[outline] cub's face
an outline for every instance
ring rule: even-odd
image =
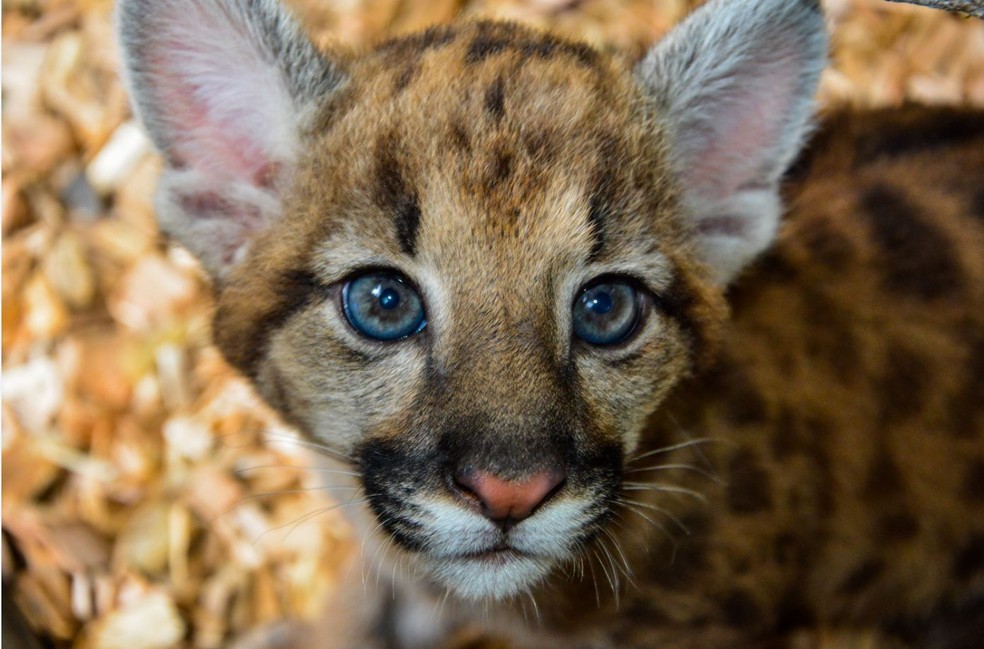
[[[266,398],[316,441],[355,460],[370,506],[398,545],[420,554],[432,574],[472,596],[507,595],[527,587],[559,560],[570,558],[605,524],[616,504],[623,460],[636,446],[643,422],[671,384],[691,366],[707,326],[701,311],[711,309],[675,217],[676,203],[658,138],[646,127],[646,108],[625,70],[593,51],[505,25],[482,24],[430,32],[420,39],[394,43],[355,65],[331,126],[313,134],[282,220],[227,281],[215,330],[227,354],[253,375]],[[502,39],[502,51],[468,57],[483,39]]]
[[[528,589],[558,565],[575,558],[605,526],[618,506],[622,466],[640,443],[644,423],[674,383],[706,355],[722,316],[721,281],[766,244],[776,225],[775,183],[783,163],[767,159],[738,164],[750,178],[720,171],[759,130],[739,128],[738,144],[707,138],[717,125],[699,124],[711,112],[674,106],[654,76],[669,53],[634,71],[594,50],[510,25],[483,22],[437,29],[383,45],[365,56],[327,58],[314,50],[273,3],[184,0],[186,12],[159,19],[175,32],[160,44],[146,30],[139,0],[122,8],[124,44],[138,106],[169,163],[160,195],[162,225],[198,253],[218,281],[215,339],[230,361],[252,378],[265,398],[307,435],[355,467],[369,504],[387,538],[416,557],[430,576],[466,597],[508,597]],[[229,84],[229,70],[214,73],[218,99],[210,100],[200,66],[183,77],[166,66],[177,42],[186,42],[185,59],[207,56],[189,31],[232,24],[227,56],[258,79],[252,93]],[[672,134],[691,112],[700,136],[695,145]],[[688,191],[685,166],[707,190]],[[808,3],[796,3],[793,19],[812,16]],[[156,106],[179,98],[168,113]],[[740,96],[728,108],[740,114]]]

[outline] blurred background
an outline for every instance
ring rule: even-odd
[[[287,617],[314,617],[336,581],[335,567],[357,546],[330,496],[317,488],[316,460],[304,455],[304,445],[266,409],[209,344],[210,297],[207,281],[189,254],[161,239],[155,229],[152,196],[160,162],[132,118],[120,83],[110,0],[2,0],[2,486],[4,626],[9,627],[8,605],[16,604],[44,646],[143,649],[171,647],[216,648],[249,629]],[[878,0],[826,0],[835,49],[820,92],[824,107],[900,105],[905,102],[984,105],[984,21]],[[389,36],[463,16],[496,16],[527,22],[637,56],[699,3],[693,0],[291,0],[315,40],[361,47]],[[838,639],[824,629],[803,646],[876,646],[873,638]]]

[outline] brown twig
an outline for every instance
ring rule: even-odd
[[[979,18],[984,18],[984,0],[887,0],[891,2],[901,2],[949,11],[960,12]]]

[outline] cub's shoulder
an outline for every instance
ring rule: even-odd
[[[905,302],[916,306],[949,304],[966,313],[973,304],[984,305],[984,110],[975,108],[909,106],[902,108],[859,112],[845,111],[827,115],[815,137],[788,174],[784,192],[789,211],[777,245],[760,266],[808,277],[826,287],[851,287],[851,300],[865,297],[878,301]]]

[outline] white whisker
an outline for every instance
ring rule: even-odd
[[[624,504],[629,504],[651,510],[666,516],[680,528],[684,533],[688,535],[690,534],[690,530],[677,517],[668,511],[652,504],[623,498],[619,500]]]
[[[692,497],[704,503],[707,502],[706,496],[696,491],[675,485],[670,485],[662,483],[624,482],[623,487],[625,491],[652,491],[672,493],[676,493]]]
[[[310,519],[329,512],[339,508],[362,504],[368,502],[369,498],[363,498],[358,500],[335,504],[331,506],[320,508],[303,516],[298,520],[287,523],[268,529],[263,532],[252,541],[255,546],[266,534],[291,526],[289,531],[285,535],[285,540],[296,527]]]
[[[645,458],[667,453],[677,450],[690,447],[696,447],[702,444],[718,441],[714,438],[704,437],[706,438],[698,438],[666,446],[651,450],[635,456],[628,460],[629,464]]]
[[[686,464],[663,464],[653,466],[636,468],[625,471],[626,474],[675,470],[690,471],[706,477],[718,484],[724,484],[724,481],[717,475],[699,467]]]
[[[352,471],[348,471],[317,466],[310,466],[286,464],[279,465],[277,464],[269,464],[265,465],[259,465],[240,468],[233,471],[232,474],[239,475],[251,471],[263,469],[298,469],[306,471],[344,475],[359,478],[362,474]]]

